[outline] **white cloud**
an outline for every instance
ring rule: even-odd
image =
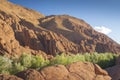
[[[102,26],[98,26],[94,27],[95,30],[102,33],[106,34],[106,35],[112,32],[112,30],[106,27]]]

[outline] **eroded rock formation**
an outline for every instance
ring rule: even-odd
[[[37,54],[44,54],[42,55],[50,54],[55,55],[62,52],[80,53],[91,52],[108,52],[119,53],[120,51],[120,45],[115,42],[111,39],[105,35],[101,33],[97,32],[88,24],[84,21],[80,19],[75,18],[67,15],[62,15],[54,16],[56,15],[49,16],[45,16],[33,10],[22,7],[11,3],[5,0],[0,0],[1,1],[0,4],[0,54],[6,54],[4,53],[13,54],[20,54],[24,52],[28,53]]]
[[[104,34],[100,33],[96,31],[88,24],[84,21],[80,19],[67,15],[56,15],[58,16],[52,15],[54,16],[48,16],[44,18],[40,19],[40,26],[41,26],[46,29],[62,35],[70,41],[72,41],[74,44],[79,45],[79,49],[78,52],[101,52],[99,53],[104,52],[109,52],[118,53],[120,51],[120,47],[119,44],[118,44],[111,39],[107,36]]]

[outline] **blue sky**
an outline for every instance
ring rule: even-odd
[[[8,0],[16,4],[22,5],[22,6],[36,10],[41,13],[47,15],[52,15],[67,14],[84,20],[88,23],[93,27],[97,27],[95,29],[99,31],[105,32],[103,31],[108,31],[107,35],[116,41],[120,43],[120,35],[119,37],[120,31],[120,0]]]

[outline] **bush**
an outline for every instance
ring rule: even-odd
[[[31,65],[32,59],[32,58],[31,54],[28,54],[24,53],[20,56],[19,61],[22,66],[23,66],[27,68],[31,67],[32,63]]]
[[[45,60],[42,56],[32,56],[31,65],[32,63],[31,68],[38,69],[39,69],[49,64],[49,60]]]
[[[91,54],[89,53],[85,53],[84,55],[80,54],[74,55],[65,55],[64,53],[60,55],[58,55],[51,60],[50,59],[50,64],[53,65],[60,64],[67,65],[74,62],[80,61],[87,62],[91,62],[97,64],[102,68],[107,68],[112,66],[115,65],[115,59],[119,56],[117,54],[109,53],[98,53],[100,54],[96,53]]]
[[[41,56],[34,55],[28,54],[23,53],[20,57],[16,56],[9,58],[4,56],[0,56],[0,73],[9,74],[16,74],[16,73],[24,70],[29,68],[36,69],[40,69],[46,66],[55,65],[60,64],[67,65],[74,62],[80,61],[87,62],[91,62],[97,64],[103,68],[107,68],[112,66],[115,65],[115,60],[118,56],[118,55],[110,53],[95,53],[91,54],[87,53],[83,55],[82,54],[72,55],[67,55],[63,53],[63,54],[55,56],[55,57],[50,60],[47,60],[45,59]]]
[[[57,56],[50,60],[50,65],[54,65],[59,64],[67,65],[74,62],[81,61],[85,61],[85,60],[84,56],[79,54],[75,55],[65,55],[63,52],[61,55],[57,55]]]
[[[9,74],[9,72],[12,66],[12,60],[11,60],[8,58],[4,56],[5,57],[1,56],[0,57],[0,73],[4,73],[2,74],[6,73],[4,74]]]
[[[21,71],[25,71],[23,70],[28,69],[26,67],[22,66],[20,62],[16,63],[17,62],[13,63],[12,62],[12,67],[10,71],[10,74],[15,74]]]

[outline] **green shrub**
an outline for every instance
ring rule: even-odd
[[[25,67],[27,68],[31,67],[32,63],[31,65],[32,60],[32,56],[33,55],[24,53],[20,56],[19,61],[20,59],[20,64]]]
[[[15,74],[28,68],[25,68],[27,67],[22,66],[20,62],[18,63],[14,62],[16,63],[12,63],[12,67],[10,71],[10,74]]]
[[[109,53],[101,53],[97,54],[99,53],[88,54],[88,53],[84,55],[85,59],[85,61],[94,63],[99,65],[100,67],[105,68],[110,67],[114,65],[115,65],[115,61],[118,56],[117,54]]]
[[[84,55],[80,54],[74,55],[65,55],[64,53],[60,55],[58,55],[51,60],[50,59],[50,63],[51,65],[60,64],[67,65],[68,64],[79,61],[87,62],[91,62],[99,65],[100,67],[105,68],[110,67],[114,65],[115,65],[115,60],[118,56],[118,55],[111,53],[98,53],[100,54],[96,53],[91,54],[89,53],[85,53]]]
[[[10,74],[9,73],[9,72],[12,66],[12,60],[11,60],[8,58],[4,56],[0,56],[0,73]]]
[[[50,60],[50,64],[53,65],[60,64],[67,65],[74,62],[81,61],[85,61],[85,60],[84,56],[79,54],[75,55],[65,55],[63,52],[61,55],[57,55],[57,56]]]
[[[112,66],[115,65],[116,57],[117,59],[118,55],[110,53],[106,53],[106,54],[101,53],[100,55],[99,53],[98,60],[96,63],[97,64],[103,68],[107,68]]]
[[[36,69],[40,69],[46,66],[61,64],[66,65],[70,64],[74,62],[80,61],[87,62],[91,62],[97,64],[103,68],[107,68],[112,66],[115,65],[115,61],[118,56],[118,55],[110,53],[98,53],[100,54],[96,53],[91,54],[87,53],[82,55],[82,54],[71,55],[67,55],[63,53],[63,54],[55,56],[55,57],[50,60],[47,60],[45,59],[41,56],[34,55],[23,53],[20,57],[16,56],[9,58],[4,56],[0,56],[0,73],[9,74],[16,74],[16,73],[24,70],[30,68]]]
[[[62,55],[57,55],[57,56],[50,60],[50,65],[61,64],[66,65],[67,63],[67,57],[69,56],[65,57],[65,54],[60,54]]]
[[[38,69],[39,69],[49,64],[49,60],[45,60],[42,56],[32,56],[32,58],[31,65],[32,63],[31,68]]]

